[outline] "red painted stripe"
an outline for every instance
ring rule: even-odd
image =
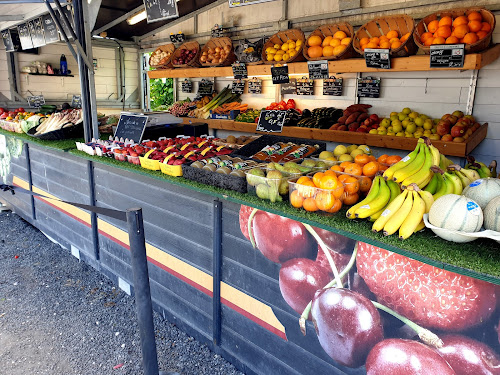
[[[70,213],[55,205],[40,197],[36,197],[35,195],[35,198],[41,201],[42,201],[55,209],[63,213],[64,213],[77,221],[83,224],[89,228],[91,228],[91,224],[86,222],[83,220]]]
[[[112,241],[120,245],[128,250],[130,250],[130,246],[127,244],[119,240],[113,236],[104,231],[100,229],[98,229],[98,232]]]

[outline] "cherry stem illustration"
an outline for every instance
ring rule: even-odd
[[[312,307],[312,302],[311,300],[304,310],[299,320],[299,326],[302,333],[306,336],[306,322],[309,317],[310,311]],[[339,279],[341,279],[350,272],[355,262],[358,249],[358,242],[356,242],[351,258],[346,266],[339,275]],[[336,286],[334,285],[338,282],[334,279],[324,286],[323,289],[327,289]],[[341,288],[344,286],[342,285],[339,287]]]
[[[256,208],[254,208],[249,216],[248,221],[248,230],[250,241],[254,249],[255,247],[256,249],[256,245],[253,233],[252,226],[253,219],[255,215],[259,210]]]

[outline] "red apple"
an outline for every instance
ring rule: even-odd
[[[363,124],[367,126],[371,126],[373,123],[373,122],[369,117],[367,120],[366,118]]]
[[[441,137],[441,141],[448,142],[452,141],[453,139],[453,138],[450,134],[446,134]]]
[[[450,131],[451,136],[455,138],[456,137],[460,137],[464,135],[466,131],[464,126],[456,125],[452,127]]]
[[[440,120],[437,125],[437,134],[441,136],[444,136],[445,134],[449,134],[451,128],[451,124],[450,121],[446,120]]]
[[[370,114],[370,119],[375,122],[378,122],[379,120],[379,118],[377,114],[372,114],[371,116]]]

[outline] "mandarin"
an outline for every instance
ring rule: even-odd
[[[387,49],[391,48],[391,43],[388,41],[382,41],[379,46],[381,47],[379,48]]]
[[[372,185],[372,181],[368,176],[367,178],[366,176],[359,179],[360,191],[364,193],[367,193],[370,189]]]
[[[344,204],[348,205],[352,205],[358,202],[359,198],[359,196],[356,192],[355,194],[348,194],[344,196],[343,200]]]
[[[318,186],[322,189],[329,189],[331,190],[337,188],[339,184],[339,182],[336,176],[337,175],[324,175],[320,180],[319,182],[320,186]]]
[[[360,184],[358,178],[350,176],[345,180],[345,184],[344,189],[346,193],[350,194],[354,194],[358,192],[360,188]]]
[[[373,42],[369,42],[369,43],[363,46],[363,48],[376,49],[378,48],[378,43]]]
[[[392,155],[387,157],[385,163],[390,165],[394,164],[398,162],[402,159],[402,157],[398,155]]]
[[[362,174],[362,167],[359,165],[355,163],[352,163],[344,169],[344,172],[355,176],[361,176]]]
[[[307,42],[310,47],[315,46],[319,46],[321,45],[323,40],[322,39],[321,37],[317,35],[313,35],[308,38]]]
[[[476,32],[480,31],[482,27],[482,23],[479,21],[473,20],[468,23],[469,29],[472,32]]]
[[[491,29],[491,25],[487,22],[482,22],[481,32],[482,31],[484,31],[489,32]]]
[[[322,43],[322,47],[324,47],[329,46],[331,41],[333,38],[332,36],[329,36],[325,37],[325,38]]]
[[[330,46],[335,47],[340,45],[341,44],[341,40],[339,39],[333,38],[330,42]]]
[[[358,154],[360,155],[356,155],[354,160],[356,164],[364,165],[368,163],[369,162],[369,158],[368,155],[364,154]]]
[[[342,201],[338,199],[335,199],[334,203],[332,207],[333,208],[327,209],[329,210],[324,210],[325,212],[332,213],[338,212],[342,207]]]
[[[322,51],[322,55],[327,57],[329,56],[333,56],[334,54],[334,47],[330,46],[325,46]]]
[[[445,44],[454,44],[459,43],[459,39],[455,36],[451,36],[449,37],[445,40]]]
[[[430,33],[435,33],[439,26],[439,22],[438,20],[434,20],[427,24],[427,28]]]
[[[345,174],[340,174],[338,177],[338,181],[342,183],[345,183],[345,180],[350,177],[349,175]]]
[[[300,190],[293,190],[290,195],[289,199],[292,206],[296,208],[300,208],[302,207],[304,200],[304,196],[303,198],[299,191]]]
[[[330,170],[334,171],[343,172],[343,168],[339,165],[335,165],[331,167]]]
[[[476,33],[471,32],[471,33],[466,34],[463,39],[464,43],[468,44],[472,44],[477,42],[479,39]]]
[[[335,32],[333,36],[333,38],[336,38],[341,40],[342,39],[347,37],[347,35],[344,31],[340,31],[340,30],[336,32]]]
[[[474,11],[470,13],[469,13],[467,17],[468,20],[471,21],[476,20],[481,22],[482,20],[482,15],[478,12]]]
[[[432,43],[433,45],[440,44],[445,44],[445,38],[441,37],[435,37]]]
[[[384,154],[380,156],[377,159],[378,162],[381,163],[385,163],[387,159],[389,156],[388,154]]]
[[[407,33],[401,37],[400,40],[401,42],[405,42],[411,35],[411,33]]]
[[[321,46],[317,45],[316,45],[308,48],[308,53],[309,57],[313,58],[320,57],[323,55],[323,49]]]
[[[465,24],[466,25],[460,25],[456,27],[453,31],[452,35],[460,39],[461,38],[463,38],[469,31],[469,26]]]
[[[379,169],[379,165],[376,161],[372,161],[363,166],[363,175],[367,176],[368,177],[373,177],[377,173]]]
[[[318,172],[314,174],[312,180],[316,187],[319,187],[320,185],[320,179],[326,175],[322,172]]]
[[[450,26],[440,26],[436,32],[436,36],[441,37],[448,38],[452,33]]]
[[[389,30],[391,31],[387,32],[386,37],[390,39],[395,38],[399,38],[399,34],[398,31],[394,30]]]
[[[447,26],[451,27],[453,22],[452,18],[449,16],[443,16],[439,21],[438,25],[439,27],[443,26]]]
[[[313,212],[318,210],[318,209],[315,198],[311,197],[307,197],[303,202],[303,207],[306,211]]]
[[[377,43],[377,45],[380,41],[379,37],[372,37],[371,39],[370,37],[370,42],[375,43]]]
[[[422,34],[420,39],[423,44],[427,39],[432,38],[433,38],[433,34],[430,32],[426,32]]]
[[[315,202],[318,209],[322,211],[326,211],[332,208],[336,200],[332,193],[333,192],[325,191],[320,191],[316,194],[315,198]]]
[[[369,38],[365,37],[364,37],[362,38],[361,38],[359,43],[360,43],[361,46],[368,44],[370,42]]]
[[[476,33],[479,39],[481,39],[485,38],[488,34],[488,32],[486,31],[480,30],[482,31],[480,31]]]
[[[341,41],[341,44],[347,46],[351,43],[352,38],[348,37],[345,37],[347,38],[343,38]]]
[[[456,27],[460,25],[467,24],[469,22],[467,18],[468,17],[462,16],[458,16],[460,17],[455,18],[452,24],[453,27]]]
[[[434,38],[435,37],[429,37],[431,38],[427,38],[424,43],[425,46],[429,46],[433,44]]]
[[[402,44],[399,40],[397,41],[396,41],[392,43],[391,44],[391,49],[396,49],[402,46]]]
[[[339,55],[347,49],[347,46],[345,45],[340,45],[333,48],[333,55],[335,56]]]

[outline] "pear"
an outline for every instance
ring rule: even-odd
[[[266,169],[269,170],[273,170],[277,169],[276,166],[277,163],[271,162],[267,164]]]
[[[323,161],[318,161],[316,165],[317,168],[327,168],[327,164]]]
[[[283,179],[280,184],[279,187],[278,191],[280,195],[284,195],[288,194],[289,190],[289,186],[288,181],[289,180]]]
[[[298,164],[292,161],[288,161],[290,162],[287,162],[283,165],[285,169],[286,168],[295,168],[299,165]]]
[[[283,174],[280,171],[276,170],[271,170],[270,172],[269,170],[266,177],[269,179],[279,179],[283,178]]]
[[[257,184],[256,187],[256,194],[259,198],[264,199],[269,199],[269,187],[265,184]]]
[[[316,165],[316,161],[311,159],[306,159],[299,165],[302,167],[314,168]]]
[[[262,177],[265,177],[264,171],[262,169],[258,168],[254,168],[247,172],[246,179],[247,177],[247,183],[252,186],[254,186],[260,182],[262,181]]]
[[[339,157],[341,155],[348,153],[347,147],[343,145],[338,145],[334,150],[333,154],[335,155],[333,156]]]

